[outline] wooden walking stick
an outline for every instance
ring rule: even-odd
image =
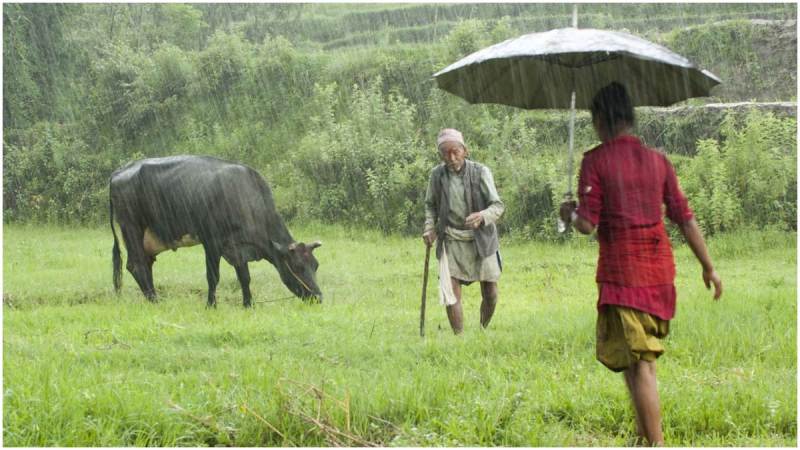
[[[429,265],[429,261],[431,249],[431,245],[429,243],[426,247],[426,254],[425,259],[423,280],[422,291],[421,306],[420,317],[420,336],[424,338],[425,308],[426,310],[426,292],[428,280]]]

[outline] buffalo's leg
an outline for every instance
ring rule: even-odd
[[[235,266],[236,273],[241,286],[242,293],[243,297],[243,303],[244,307],[251,307],[251,293],[249,285],[250,283],[250,276],[248,266],[245,261],[243,264]]]
[[[208,284],[208,292],[207,307],[216,307],[216,302],[215,291],[220,277],[219,273],[220,261],[221,257],[219,253],[209,246],[205,246],[206,264],[206,272]]]
[[[127,259],[126,268],[133,276],[146,298],[150,301],[156,301],[156,295],[152,278],[152,266],[154,259],[152,256],[146,254],[143,244],[143,240],[144,232],[137,227],[125,226],[120,226],[125,243],[127,252]]]
[[[153,265],[156,260],[155,256],[151,255],[145,255],[146,261],[146,269],[145,276],[146,282],[149,288],[149,290],[153,295],[153,300],[156,297],[152,271]]]

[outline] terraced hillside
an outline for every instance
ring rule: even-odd
[[[553,215],[552,205],[565,187],[566,115],[562,112],[524,111],[497,105],[471,105],[437,89],[430,75],[457,59],[480,48],[520,34],[566,26],[571,21],[571,4],[8,4],[4,5],[4,218],[13,221],[99,222],[106,216],[107,176],[114,168],[136,157],[186,153],[209,154],[246,162],[260,170],[272,183],[283,213],[290,218],[343,222],[353,217],[385,231],[417,232],[424,174],[437,158],[430,152],[432,137],[441,126],[457,126],[469,137],[474,157],[498,164],[498,184],[506,187],[519,215],[506,221],[507,231],[552,238],[544,228]],[[684,55],[723,80],[709,98],[689,100],[671,112],[641,110],[640,130],[650,145],[662,146],[669,152],[693,158],[702,139],[715,139],[719,146],[753,120],[741,106],[728,114],[726,106],[703,114],[702,104],[748,103],[747,110],[763,110],[778,120],[779,136],[791,136],[796,107],[762,108],[761,103],[796,101],[796,4],[580,4],[578,26],[625,30],[660,43]],[[594,146],[594,134],[579,113],[576,148]],[[780,139],[781,158],[796,158],[795,141]],[[793,196],[783,193],[781,200],[793,205]],[[378,153],[393,154],[391,161],[376,157]],[[797,178],[789,173],[786,184]]]

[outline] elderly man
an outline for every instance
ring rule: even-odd
[[[482,298],[480,322],[483,328],[487,327],[493,315],[497,301],[497,284],[501,271],[501,259],[498,251],[499,241],[495,223],[504,212],[504,205],[497,192],[491,172],[486,166],[467,159],[468,151],[461,133],[454,129],[442,129],[438,135],[437,144],[442,163],[432,170],[425,200],[426,214],[423,237],[425,244],[430,247],[437,240],[436,254],[440,268],[440,303],[445,304],[449,321],[454,333],[459,335],[463,330],[463,316],[461,298],[461,285],[468,285],[475,281],[480,281]]]

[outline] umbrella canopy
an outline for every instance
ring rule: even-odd
[[[575,91],[575,108],[588,108],[596,91],[615,80],[625,85],[635,106],[666,106],[691,97],[708,96],[711,88],[721,82],[713,73],[697,68],[685,58],[661,46],[627,33],[593,29],[564,28],[538,33],[533,33],[507,40],[469,55],[433,75],[440,88],[465,99],[471,103],[496,103],[528,109],[562,109],[570,107],[571,95]]]

